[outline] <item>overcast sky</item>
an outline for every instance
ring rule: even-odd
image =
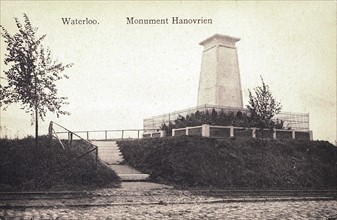
[[[237,44],[243,95],[244,106],[248,101],[248,90],[260,85],[261,74],[274,95],[283,104],[283,111],[310,113],[310,128],[313,132],[315,139],[336,141],[336,2],[213,2],[140,2],[58,1],[30,1],[26,2],[12,1],[1,1],[1,23],[11,34],[16,31],[13,16],[22,20],[22,13],[26,13],[34,26],[39,28],[38,35],[48,34],[43,44],[49,46],[54,58],[65,63],[74,63],[73,67],[65,71],[71,78],[58,82],[59,94],[68,97],[70,104],[64,108],[72,114],[58,119],[51,113],[41,125],[40,132],[46,134],[49,121],[53,120],[73,130],[116,129],[143,128],[143,118],[196,106],[202,49],[199,42],[216,33],[242,38]],[[21,110],[19,105],[12,105],[8,110],[1,112],[1,126],[6,128],[7,135],[22,137],[34,133],[34,126],[30,125],[30,115]],[[169,25],[128,25],[126,17],[169,19]],[[212,19],[212,24],[195,24],[177,25],[171,24],[171,17]],[[98,20],[98,25],[63,25],[62,18]],[[3,63],[5,44],[1,39],[1,72],[6,68]]]

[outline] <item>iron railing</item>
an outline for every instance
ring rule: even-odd
[[[158,115],[143,119],[143,128],[147,131],[152,129],[156,129],[160,128],[162,124],[168,125],[169,122],[173,122],[180,116],[186,117],[186,116],[197,111],[202,112],[207,111],[212,112],[213,109],[217,111],[221,111],[222,110],[227,113],[230,112],[237,112],[239,111],[248,113],[248,109],[244,108],[240,108],[221,106],[205,104],[199,106],[181,110],[168,113],[160,115]],[[309,113],[289,112],[281,112],[273,117],[273,121],[278,119],[284,121],[284,127],[290,129],[308,131],[309,129]]]
[[[49,123],[48,135],[51,143],[52,138],[56,138],[64,150],[66,146],[62,141],[57,134],[60,133],[55,131],[55,125],[65,130],[68,134],[68,147],[72,147],[73,137],[75,135],[78,139],[83,141],[91,147],[91,149],[74,158],[71,159],[68,163],[64,164],[59,164],[61,165],[56,167],[51,171],[45,172],[42,176],[36,177],[28,181],[23,183],[23,186],[33,184],[37,184],[40,182],[46,181],[54,176],[50,175],[61,171],[61,173],[72,166],[76,161],[93,152],[95,152],[95,163],[96,173],[97,175],[98,165],[98,147],[87,140],[84,139],[75,133],[68,129],[52,121]]]
[[[131,139],[138,139],[142,138],[142,134],[144,133],[145,129],[120,129],[118,130],[92,130],[72,131],[68,131],[70,130],[64,131],[55,131],[56,136],[64,134],[68,135],[67,139],[69,139],[73,138],[69,136],[74,135],[77,137],[81,137],[77,134],[84,134],[86,135],[86,139],[87,141],[92,140],[111,140],[126,139],[124,138]],[[157,131],[160,129],[146,129],[146,132],[153,131]],[[96,134],[101,134],[101,136],[97,136],[93,137],[94,132]],[[113,137],[110,135],[110,138],[109,135],[112,133],[116,135]]]
[[[70,130],[52,121],[51,121],[49,125],[49,130],[48,135],[49,133],[49,138],[52,139],[53,137],[57,139],[63,148],[65,148],[64,144],[63,144],[61,139],[57,134],[63,133],[67,133],[68,135],[68,146],[71,147],[74,139],[72,138],[75,136],[80,140],[81,140],[88,144],[92,149],[80,155],[75,158],[76,160],[81,158],[88,154],[94,152],[95,150],[96,170],[98,166],[98,147],[87,140],[78,135],[77,133]],[[63,129],[63,130],[67,130],[64,132],[59,132],[55,131],[54,126],[55,125]]]

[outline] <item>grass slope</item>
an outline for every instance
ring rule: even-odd
[[[96,173],[95,153],[86,154],[82,159],[73,159],[91,149],[88,145],[80,141],[75,141],[71,147],[64,149],[56,140],[52,140],[50,145],[47,137],[40,137],[39,144],[40,145],[37,158],[35,151],[35,138],[28,138],[20,140],[0,140],[0,191],[43,190],[80,190],[92,188],[117,186],[120,181],[115,172],[110,169],[99,160],[97,172]]]
[[[321,141],[308,142],[292,140],[286,141],[266,141],[264,145],[261,141],[252,138],[246,139],[229,139],[219,140],[208,138],[186,136],[184,137],[173,137],[153,139],[144,139],[118,142],[126,162],[132,166],[146,173],[150,173],[150,177],[157,181],[176,184],[184,186],[202,186],[231,189],[337,189],[337,148],[327,142]]]

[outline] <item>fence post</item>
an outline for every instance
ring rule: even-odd
[[[202,136],[205,137],[210,137],[210,125],[207,124],[203,124],[202,127]]]
[[[310,141],[313,141],[313,133],[311,129],[309,132],[309,137]]]
[[[273,129],[273,139],[277,140],[275,139],[277,138],[276,135],[276,131],[277,133],[276,129]]]
[[[105,140],[107,140],[107,131],[105,131]]]
[[[175,136],[175,130],[177,129],[172,129],[172,136]]]
[[[89,131],[87,131],[87,140],[89,140]]]
[[[234,137],[234,126],[230,126],[230,137]]]
[[[292,139],[295,139],[296,138],[295,134],[295,130],[292,130]]]
[[[68,132],[68,146],[72,146],[73,134],[72,132]]]
[[[189,127],[186,127],[185,131],[185,135],[188,136],[189,134]]]
[[[255,138],[256,138],[256,128],[254,128],[256,127],[252,128],[252,137]]]
[[[138,130],[138,140],[140,135],[140,130]]]
[[[124,135],[124,130],[122,130],[122,140]]]

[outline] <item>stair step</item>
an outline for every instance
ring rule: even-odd
[[[115,171],[122,181],[126,182],[131,181],[141,182],[142,181],[149,181],[149,174],[144,174],[133,168],[127,165],[123,164],[124,160],[123,156],[116,142],[108,141],[93,141],[92,143],[98,146],[98,155],[102,161],[109,165],[110,168]]]
[[[118,174],[118,175],[121,179],[123,181],[145,181],[149,180],[149,175],[147,174]]]
[[[119,164],[120,165],[111,165],[110,168],[114,170],[118,175],[121,174],[142,174],[142,173],[135,169],[127,165],[123,165]]]

